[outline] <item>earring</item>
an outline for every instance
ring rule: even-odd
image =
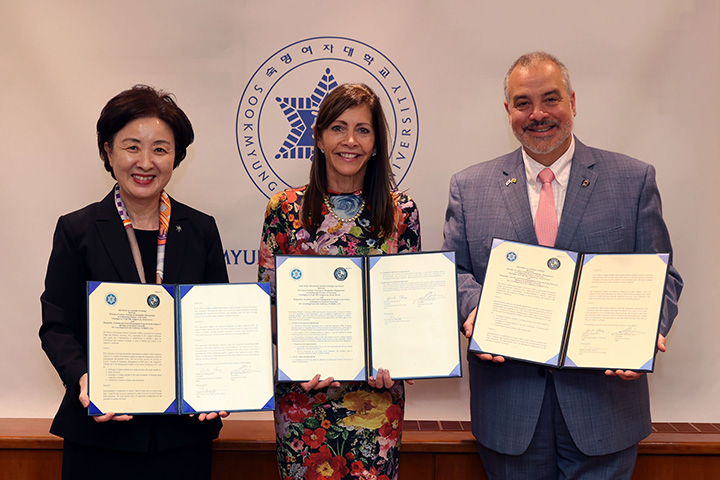
[[[323,155],[325,153],[323,149],[320,149],[320,151]]]
[[[373,151],[372,156],[376,156],[376,151]]]

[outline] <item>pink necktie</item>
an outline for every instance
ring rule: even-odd
[[[552,247],[554,246],[558,228],[557,216],[553,191],[551,183],[555,177],[551,169],[545,168],[538,174],[538,178],[542,183],[538,208],[535,220],[535,228],[538,241],[540,245]]]

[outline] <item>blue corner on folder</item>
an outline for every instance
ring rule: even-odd
[[[470,341],[470,347],[471,351],[478,352],[483,352],[484,350],[480,348],[480,347],[477,343],[474,338],[471,338]]]
[[[567,357],[566,357],[564,361],[563,366],[567,366],[576,367],[577,365],[573,362],[569,356]]]
[[[92,294],[97,288],[101,283],[101,282],[92,281],[88,281],[87,285],[88,295]]]
[[[268,400],[268,401],[262,408],[262,410],[274,410],[275,402],[274,396]]]
[[[183,404],[183,413],[196,413],[196,410],[183,399],[182,406]]]
[[[366,369],[367,368],[363,367],[358,374],[354,379],[356,381],[362,381],[366,380]]]
[[[169,293],[172,298],[175,298],[175,289],[174,285],[163,284],[162,287]]]
[[[95,406],[93,402],[90,402],[88,409],[89,413],[93,415],[102,415],[103,413],[102,411]]]
[[[292,381],[292,379],[285,374],[282,370],[278,369],[278,380],[281,381]]]
[[[549,360],[545,362],[545,364],[554,365],[558,365],[559,359],[559,355],[554,355],[554,356],[549,359]],[[566,361],[566,363],[568,359],[569,360],[568,358]]]
[[[593,254],[585,254],[584,258],[583,259],[583,265],[586,265],[597,255]]]
[[[165,409],[164,413],[177,413],[177,401],[175,400],[173,400],[166,410]]]
[[[460,377],[461,375],[461,365],[459,362],[456,367],[450,372],[449,377]]]
[[[641,370],[652,371],[654,362],[654,358],[653,360],[652,358],[646,362],[639,370]]]

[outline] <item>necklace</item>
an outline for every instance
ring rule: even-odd
[[[365,206],[365,199],[356,195],[336,195],[331,198],[329,195],[323,195],[324,202],[330,214],[339,222],[341,227],[346,222],[353,222],[359,218]],[[343,214],[350,215],[350,216],[346,218],[342,217],[337,213],[336,208]],[[359,205],[358,204],[359,199],[361,199]],[[337,201],[338,206],[335,205]]]

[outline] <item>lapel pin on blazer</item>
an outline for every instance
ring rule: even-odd
[[[590,180],[586,178],[582,181],[582,187],[586,187],[589,186],[590,182]]]
[[[506,187],[510,185],[511,184],[515,184],[517,183],[517,179],[516,178],[512,178],[508,180],[507,180],[505,184]]]
[[[176,230],[179,234],[182,230],[182,227],[179,225],[176,226]]]

